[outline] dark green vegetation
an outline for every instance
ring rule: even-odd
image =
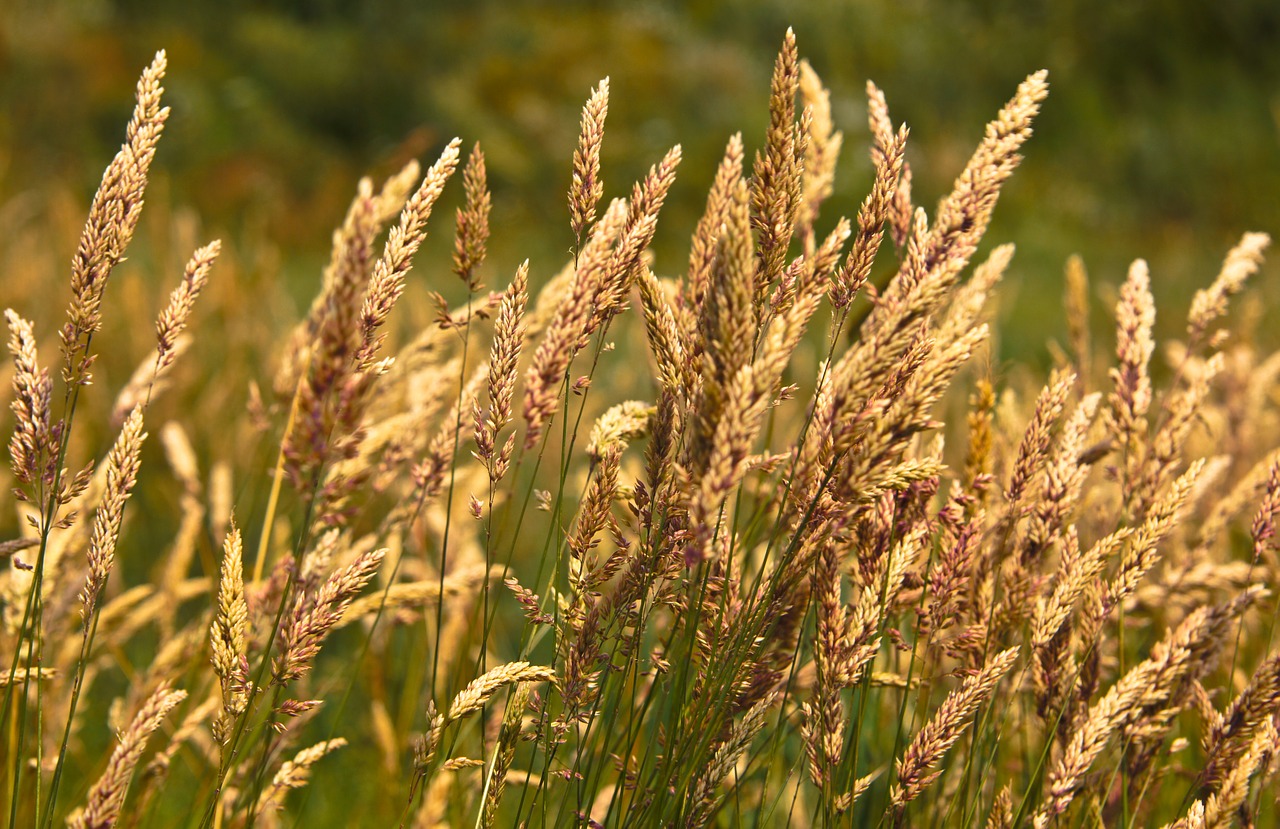
[[[1280,228],[1280,7],[1265,0],[1148,3],[1074,2],[707,2],[678,3],[380,2],[141,2],[10,0],[0,10],[0,191],[10,194],[46,189],[52,177],[85,203],[100,174],[94,162],[112,152],[137,68],[163,43],[171,55],[175,130],[160,152],[173,203],[196,208],[212,235],[265,237],[289,252],[283,265],[301,304],[356,176],[389,172],[453,135],[483,137],[502,238],[494,240],[494,260],[510,267],[531,256],[535,273],[555,268],[572,241],[556,221],[581,96],[601,77],[610,74],[616,102],[604,161],[617,180],[633,181],[674,142],[683,144],[688,174],[677,181],[656,245],[660,252],[682,249],[728,134],[760,134],[765,116],[756,96],[767,80],[778,32],[791,25],[832,92],[836,120],[849,133],[833,204],[847,213],[866,191],[872,171],[863,161],[863,82],[874,77],[915,135],[910,152],[919,204],[930,205],[945,192],[985,120],[1016,81],[1038,67],[1048,68],[1055,91],[1038,124],[1035,149],[1008,191],[989,238],[1020,247],[1000,309],[1005,354],[1044,362],[1046,333],[1060,339],[1061,271],[1068,254],[1079,253],[1103,282],[1118,283],[1133,256],[1146,255],[1163,295],[1180,304],[1217,269],[1216,253],[1232,245],[1243,227]],[[1280,289],[1264,287],[1266,298],[1280,301]]]

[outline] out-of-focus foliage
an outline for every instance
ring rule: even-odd
[[[712,170],[730,133],[744,128],[751,153],[766,116],[758,101],[780,33],[791,24],[832,92],[837,121],[848,137],[836,198],[844,213],[868,184],[863,82],[872,77],[885,90],[895,117],[911,125],[917,192],[926,204],[949,186],[994,104],[1028,71],[1046,66],[1054,89],[1024,171],[1007,192],[989,239],[1020,245],[1004,300],[1004,340],[1010,348],[1041,350],[1066,255],[1079,251],[1102,282],[1115,284],[1132,257],[1149,257],[1159,292],[1176,304],[1212,272],[1220,255],[1246,227],[1274,231],[1280,223],[1280,5],[1262,0],[1208,3],[1014,2],[955,3],[887,0],[662,3],[380,2],[199,0],[184,3],[8,0],[0,11],[0,184],[8,195],[63,182],[87,201],[100,163],[118,140],[118,124],[136,72],[159,46],[169,49],[173,126],[159,165],[177,204],[192,207],[215,231],[233,236],[249,228],[288,247],[291,277],[317,267],[358,175],[388,171],[409,156],[423,157],[453,134],[484,143],[495,193],[498,262],[533,258],[535,277],[559,265],[570,243],[561,200],[579,107],[599,77],[610,74],[614,96],[604,162],[607,185],[633,181],[674,142],[684,144],[687,171]],[[707,184],[692,173],[678,181],[656,245],[676,263]]]
[[[685,157],[652,246],[660,276],[683,269],[691,231],[730,133],[742,130],[749,158],[765,135],[770,63],[786,26],[794,26],[808,59],[832,90],[835,120],[847,137],[834,198],[824,204],[820,230],[855,211],[870,185],[863,80],[873,78],[887,94],[894,120],[909,123],[916,203],[928,205],[949,189],[993,112],[1028,71],[1048,67],[1053,88],[1019,173],[1005,188],[985,245],[1017,242],[1015,264],[999,290],[998,336],[971,407],[945,416],[973,434],[1025,419],[1051,339],[1063,337],[1061,268],[1069,253],[1081,253],[1093,275],[1097,356],[1110,366],[1114,294],[1131,259],[1148,258],[1160,310],[1156,340],[1182,327],[1190,292],[1207,284],[1242,231],[1279,229],[1280,10],[1258,1],[1181,9],[1098,2],[1048,4],[913,2],[589,4],[366,2],[259,3],[239,0],[152,4],[98,0],[0,0],[0,302],[38,320],[41,353],[54,363],[71,256],[104,163],[118,147],[134,79],[158,47],[169,51],[166,103],[174,109],[158,154],[139,233],[112,281],[92,393],[79,400],[67,468],[80,469],[115,437],[111,398],[154,345],[151,324],[193,247],[220,236],[226,243],[196,315],[195,352],[147,414],[153,434],[171,420],[189,433],[210,493],[209,526],[184,539],[176,526],[186,507],[155,439],[142,451],[147,476],[131,500],[132,527],[114,586],[147,585],[181,543],[194,550],[201,575],[219,573],[219,534],[230,518],[284,549],[303,509],[287,495],[278,513],[269,495],[280,436],[292,416],[270,393],[284,341],[316,292],[334,228],[364,173],[382,178],[412,157],[429,162],[452,135],[483,143],[494,200],[486,287],[500,289],[527,256],[535,293],[571,256],[566,193],[582,103],[603,74],[612,77],[603,171],[606,198],[619,196],[677,141]],[[350,700],[384,731],[360,725],[343,765],[317,772],[306,816],[320,826],[361,817],[394,826],[392,790],[429,696],[445,701],[469,678],[457,672],[419,696],[425,662],[389,658],[367,672],[352,668],[350,647],[335,654],[315,696]],[[395,324],[425,330],[436,313],[428,289],[459,299],[458,281],[449,273],[455,182],[439,203]],[[586,376],[593,406],[648,395],[655,386],[642,345],[639,314],[599,348],[609,362]],[[153,655],[151,630],[111,653],[85,722],[107,723],[107,703]],[[1261,450],[1250,437],[1277,432],[1268,416],[1242,428],[1234,408],[1196,422],[1231,452]],[[1273,370],[1251,374],[1247,348],[1234,356],[1226,391],[1262,408]],[[413,623],[380,636],[404,653],[440,652],[442,611],[433,630]],[[1240,299],[1245,311],[1230,329],[1251,348],[1260,315],[1253,294],[1280,302],[1280,287],[1262,284]],[[181,788],[209,783],[179,754],[169,809],[189,809]],[[106,758],[109,728],[84,738],[83,755]],[[204,627],[203,604],[162,621]],[[320,710],[318,729],[343,723],[344,702]],[[370,495],[356,526],[371,530],[382,495]],[[0,540],[17,537],[19,513],[0,514]],[[468,483],[451,480],[447,502],[460,513]],[[492,630],[504,649],[520,636],[502,620]],[[1154,627],[1144,619],[1127,642],[1134,653]],[[1020,433],[1011,429],[997,438],[1010,459]],[[895,268],[886,252],[871,276],[878,283]],[[1147,604],[1159,619],[1171,594],[1157,592]],[[560,538],[541,527],[512,537],[532,540]],[[812,368],[821,356],[805,343],[796,352]],[[785,764],[769,781],[793,779],[799,764]],[[490,628],[466,623],[467,635],[486,642]],[[1016,745],[1015,774],[1024,774],[1026,750]],[[885,686],[912,689],[909,670]],[[11,359],[0,367],[0,385],[11,385]],[[171,825],[182,816],[159,812],[154,825]],[[889,797],[889,779],[880,778],[877,805]],[[543,521],[553,528],[565,515],[558,506]],[[557,485],[572,491],[578,467]],[[245,405],[264,389],[267,406]],[[749,497],[788,489],[770,484]]]

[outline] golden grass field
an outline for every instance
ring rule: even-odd
[[[309,310],[296,320],[283,287],[266,280],[278,251],[203,239],[198,220],[147,189],[166,126],[164,52],[141,74],[133,117],[85,217],[53,197],[46,227],[31,229],[17,200],[0,210],[8,340],[9,462],[0,471],[11,537],[0,538],[3,678],[0,813],[9,826],[948,826],[1276,826],[1280,728],[1276,520],[1280,507],[1280,357],[1256,344],[1266,315],[1250,288],[1270,238],[1245,231],[1185,309],[1160,307],[1182,333],[1156,347],[1154,282],[1142,258],[1112,290],[1114,321],[1097,323],[1086,261],[1066,262],[1065,331],[1052,367],[992,361],[988,305],[1015,253],[1012,244],[978,248],[1050,88],[1042,71],[1016,86],[933,211],[913,199],[907,130],[873,83],[866,88],[869,160],[850,160],[827,90],[788,30],[767,91],[768,132],[730,138],[711,183],[685,259],[663,261],[650,248],[683,157],[677,144],[633,185],[608,178],[609,79],[585,92],[577,150],[564,162],[571,249],[557,274],[489,264],[492,205],[481,136],[452,140],[382,181],[358,181]],[[844,217],[831,201],[838,157],[875,171],[869,194]],[[449,274],[413,269],[423,243],[453,250]]]

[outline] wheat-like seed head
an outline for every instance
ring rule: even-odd
[[[498,666],[473,680],[455,696],[449,707],[444,723],[454,722],[483,707],[496,691],[506,686],[518,683],[554,681],[555,677],[554,671],[548,667],[532,665],[528,662],[518,661]]]
[[[275,660],[274,675],[277,682],[283,683],[296,679],[306,672],[324,640],[345,614],[357,595],[371,579],[383,560],[387,550],[380,549],[361,554],[350,564],[333,572],[321,587],[311,603],[298,602],[292,618],[282,631],[280,652]]]
[[[582,346],[582,340],[592,317],[594,301],[610,277],[609,268],[613,247],[627,222],[627,202],[614,199],[600,221],[596,223],[578,258],[577,266],[574,271],[569,295],[558,305],[534,354],[526,376],[522,412],[527,424],[525,442],[527,448],[536,445],[548,421],[558,409],[560,386],[574,358]]]
[[[1087,718],[1072,738],[1064,754],[1048,777],[1045,800],[1033,819],[1037,827],[1045,827],[1052,818],[1063,813],[1083,784],[1084,776],[1106,746],[1112,735],[1146,718],[1153,718],[1157,725],[1168,720],[1182,703],[1181,697],[1189,692],[1190,682],[1208,672],[1214,661],[1214,653],[1229,623],[1264,592],[1259,586],[1247,590],[1226,604],[1211,608],[1203,607],[1194,611],[1152,649],[1150,658],[1131,669],[1089,710]]]
[[[274,776],[270,784],[261,792],[256,808],[261,811],[269,807],[278,809],[283,807],[282,799],[288,790],[301,788],[308,782],[311,767],[327,754],[347,745],[345,738],[334,738],[316,744],[298,752],[292,760],[285,761]]]
[[[123,508],[136,483],[142,445],[147,435],[143,430],[143,407],[137,406],[129,416],[107,459],[106,468],[106,491],[95,515],[88,551],[88,575],[81,596],[83,617],[87,624],[95,614],[99,594],[106,582],[113,563],[123,517]]]
[[[222,687],[223,706],[226,713],[233,716],[242,713],[245,701],[243,685],[247,680],[243,667],[247,662],[248,607],[244,588],[243,565],[243,550],[239,528],[233,523],[225,538],[218,595],[218,607],[210,632],[210,638],[214,668]]]
[[[873,139],[870,149],[871,161],[879,171],[893,155],[891,148],[894,143],[895,132],[884,93],[869,79],[866,84],[866,93],[868,100],[868,123]],[[904,248],[911,233],[914,211],[911,194],[911,167],[903,160],[901,174],[891,199],[887,215],[894,244],[900,251]]]
[[[505,708],[493,761],[486,784],[487,788],[479,825],[483,829],[489,829],[496,825],[497,811],[505,791],[506,780],[522,733],[523,716],[529,702],[531,691],[531,683],[520,682],[516,684]]]
[[[1013,665],[1019,654],[1019,648],[1011,648],[995,655],[981,671],[965,680],[960,687],[951,692],[928,723],[916,735],[897,764],[898,780],[891,793],[891,802],[898,814],[927,787],[935,780],[939,773],[930,771],[962,735],[964,728],[980,706],[990,698],[999,682]]]
[[[518,364],[523,343],[524,325],[523,318],[528,299],[528,259],[518,269],[511,283],[503,295],[495,327],[489,362],[488,391],[490,405],[483,419],[477,417],[475,431],[479,458],[490,465],[491,475],[495,483],[503,477],[496,472],[509,460],[509,451],[504,451],[504,457],[495,458],[495,441],[498,434],[513,418],[512,405],[517,377]]]
[[[876,175],[872,190],[860,207],[857,219],[858,234],[842,268],[832,281],[831,302],[837,308],[845,308],[867,281],[883,238],[885,222],[889,217],[904,169],[906,144],[908,132],[905,124],[890,141],[876,162]]]
[[[458,164],[460,140],[455,138],[448,144],[435,164],[429,169],[420,186],[405,205],[399,222],[390,232],[383,254],[374,267],[360,311],[361,340],[354,362],[362,372],[374,367],[374,358],[381,344],[381,335],[377,334],[404,289],[404,279],[411,266],[412,258],[426,236],[426,225],[435,203]]]
[[[72,299],[68,312],[68,321],[60,333],[65,360],[63,375],[68,385],[82,385],[89,381],[91,360],[87,352],[89,339],[101,326],[101,301],[111,272],[123,257],[139,221],[150,165],[170,110],[160,105],[163,88],[159,85],[167,66],[166,54],[161,50],[143,73],[137,85],[136,105],[126,131],[126,141],[105,172],[89,211],[89,216],[72,263]]]
[[[171,690],[163,684],[145,702],[119,740],[102,775],[90,789],[85,807],[68,821],[76,829],[103,829],[114,825],[119,818],[135,768],[144,750],[148,738],[160,725],[169,712],[188,696],[183,690]]]
[[[600,156],[604,124],[608,113],[609,81],[608,77],[602,79],[583,108],[578,146],[575,150],[573,160],[573,176],[568,196],[571,219],[571,229],[580,245],[584,233],[595,220],[597,205],[603,194],[603,183],[600,176]]]
[[[1228,254],[1217,277],[1209,288],[1198,291],[1194,297],[1188,317],[1188,342],[1193,345],[1198,344],[1212,323],[1226,313],[1229,298],[1240,291],[1247,279],[1257,272],[1262,263],[1264,251],[1269,246],[1270,236],[1264,233],[1246,233],[1241,240]]]
[[[476,293],[481,287],[477,271],[485,259],[488,238],[490,234],[489,219],[491,208],[491,196],[488,189],[485,157],[477,142],[468,157],[463,174],[463,183],[466,201],[465,206],[457,211],[453,269],[466,285],[468,293]]]
[[[831,110],[830,94],[809,62],[803,59],[799,63],[799,91],[806,109],[812,113],[802,166],[802,197],[797,223],[811,238],[813,224],[817,218],[820,206],[833,192],[836,163],[843,143],[843,134],[834,128]]]
[[[6,309],[5,316],[10,332],[8,346],[14,362],[13,386],[14,398],[10,405],[15,421],[15,428],[9,444],[11,467],[15,480],[22,484],[31,484],[46,476],[51,435],[50,406],[52,383],[48,370],[40,368],[32,324],[10,309]]]

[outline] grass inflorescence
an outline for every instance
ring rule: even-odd
[[[143,73],[125,144],[107,170],[76,248],[56,370],[43,361],[41,308],[7,309],[13,429],[3,480],[21,529],[0,544],[3,818],[13,827],[365,825],[438,826],[1252,826],[1274,821],[1280,706],[1275,525],[1280,506],[1278,355],[1261,354],[1229,306],[1261,264],[1268,237],[1247,233],[1190,307],[1183,338],[1156,346],[1153,276],[1139,259],[1117,291],[1114,348],[1093,342],[1089,275],[1079,258],[1067,264],[1067,342],[1047,378],[1030,365],[996,373],[985,305],[1012,261],[1010,244],[974,258],[1048,91],[1045,72],[1030,74],[978,139],[977,149],[932,214],[913,202],[906,126],[894,124],[884,92],[867,84],[871,193],[844,218],[829,200],[844,136],[834,126],[829,94],[788,31],[768,92],[769,126],[757,151],[735,134],[716,170],[683,172],[677,145],[624,195],[606,199],[607,77],[589,94],[571,164],[567,263],[555,275],[486,261],[493,208],[482,147],[451,140],[424,174],[415,161],[382,183],[360,180],[309,313],[255,348],[262,366],[218,365],[217,329],[200,315],[202,293],[235,294],[219,281],[221,242],[198,243],[155,325],[154,351],[121,383],[113,317],[137,325],[108,289],[135,233],[162,127],[163,52]],[[446,189],[458,186],[450,294],[430,292],[431,321],[405,342],[392,321]],[[685,262],[659,262],[650,250],[674,177],[705,173],[712,183]],[[226,389],[219,412],[157,406],[183,376]],[[259,448],[220,458],[230,433]],[[319,776],[341,786],[342,799],[307,786]],[[136,525],[171,533],[159,549]]]

